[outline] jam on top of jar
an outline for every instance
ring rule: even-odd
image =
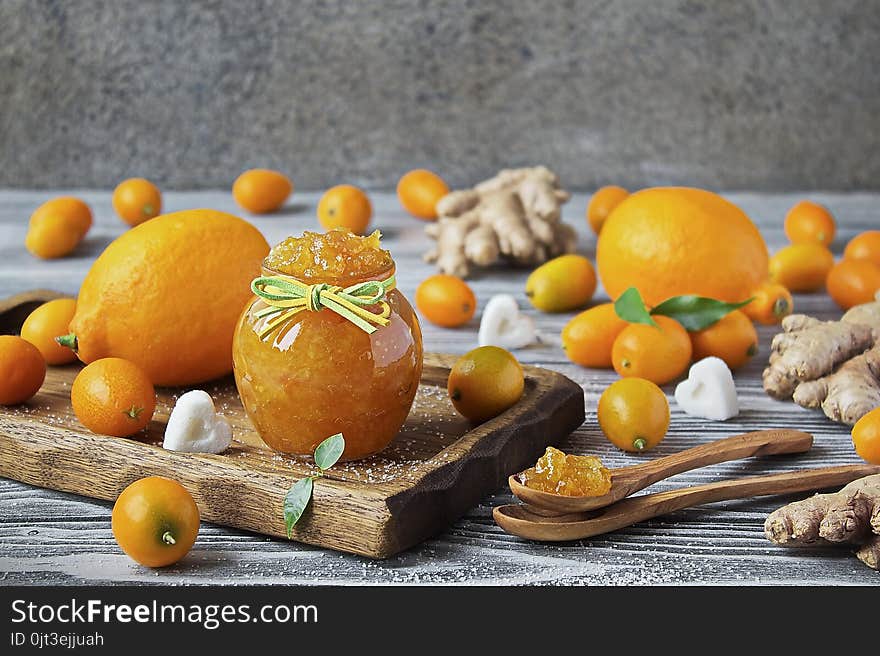
[[[301,237],[291,236],[273,247],[263,264],[267,268],[275,272],[292,276],[305,282],[332,282],[343,286],[384,274],[394,265],[389,252],[381,248],[379,230],[374,231],[370,236],[358,236],[341,227],[324,233],[305,231]]]
[[[599,496],[609,493],[611,486],[611,474],[598,457],[590,456],[580,456],[568,454],[552,447],[547,447],[544,455],[539,458],[535,466],[522,473],[521,478],[525,486],[536,490],[568,496]]]

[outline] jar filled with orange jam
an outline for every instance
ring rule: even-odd
[[[345,440],[344,460],[360,459],[381,451],[392,441],[406,419],[418,388],[423,362],[422,337],[416,314],[403,294],[390,283],[379,302],[362,306],[373,333],[331,308],[339,297],[326,295],[351,290],[369,300],[376,290],[361,283],[394,281],[395,265],[389,251],[381,249],[379,231],[363,238],[340,229],[322,233],[305,232],[301,237],[291,237],[273,247],[263,264],[263,283],[309,288],[301,295],[314,300],[288,317],[286,305],[295,304],[259,292],[241,316],[233,342],[234,376],[245,410],[266,445],[283,453],[309,455],[325,438],[341,432]],[[278,293],[278,289],[270,286],[267,291]]]

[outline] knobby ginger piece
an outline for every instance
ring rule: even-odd
[[[808,408],[821,408],[829,419],[851,425],[873,408],[880,406],[880,332],[880,302],[876,301],[852,307],[839,321],[824,322],[804,315],[791,315],[782,321],[783,332],[774,336],[768,368],[763,372],[764,387],[769,395],[782,399],[792,398],[796,403]]]
[[[852,307],[843,315],[841,321],[851,324],[860,324],[869,326],[873,329],[874,341],[880,343],[880,300],[872,302],[866,303]],[[880,292],[879,290],[876,297],[880,297]]]
[[[830,419],[852,426],[863,416],[875,408],[880,407],[880,344],[863,353],[848,360],[833,373],[815,380],[800,383],[795,390],[792,399],[805,408],[821,408]]]
[[[857,544],[856,556],[868,566],[877,569],[880,564],[880,473],[853,481],[836,493],[815,495],[807,499],[789,504],[771,513],[765,521],[765,534],[770,541],[785,546],[804,546],[823,541],[831,543]]]
[[[774,398],[789,399],[799,383],[817,379],[829,373],[839,364],[865,351],[873,345],[872,327],[860,324],[837,321],[823,322],[802,314],[787,316],[782,322],[783,331],[772,339],[769,363],[763,374],[764,390]]]
[[[562,254],[572,252],[576,244],[576,234],[572,227],[561,222],[561,208],[571,195],[560,187],[557,176],[545,167],[538,167],[502,170],[494,177],[478,184],[473,189],[452,191],[437,202],[438,220],[426,228],[426,233],[436,241],[435,247],[424,256],[426,261],[435,263],[442,272],[464,278],[469,275],[472,266],[487,267],[501,260],[508,260],[515,264],[536,265]]]

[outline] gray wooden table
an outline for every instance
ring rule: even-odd
[[[192,553],[178,565],[157,572],[137,565],[119,550],[110,531],[110,504],[0,479],[0,581],[6,584],[142,583],[151,584],[362,584],[366,583],[447,584],[880,584],[880,574],[863,566],[844,547],[796,551],[775,547],[763,538],[762,525],[767,512],[794,498],[768,498],[719,503],[686,510],[591,540],[557,544],[531,543],[506,534],[492,522],[491,507],[513,500],[507,489],[498,490],[442,534],[416,548],[382,562],[204,524]],[[847,430],[793,404],[771,401],[762,391],[760,377],[774,328],[759,328],[762,353],[736,377],[742,408],[741,416],[724,423],[708,423],[683,415],[672,400],[671,428],[664,442],[647,456],[626,456],[605,442],[594,415],[599,394],[617,377],[613,372],[583,369],[568,362],[559,346],[559,332],[571,314],[549,315],[530,310],[546,343],[517,352],[521,361],[557,370],[583,385],[587,407],[587,421],[561,445],[567,451],[596,454],[611,466],[622,466],[748,430],[782,426],[799,428],[815,434],[815,446],[809,454],[727,463],[680,475],[655,486],[657,490],[747,475],[858,462]],[[39,287],[75,294],[93,258],[124,228],[112,213],[108,192],[76,192],[92,206],[97,220],[87,239],[70,258],[43,263],[28,255],[23,244],[28,217],[37,204],[60,191],[0,191],[0,297]],[[381,229],[396,260],[400,288],[411,299],[418,282],[433,271],[419,258],[428,245],[422,222],[404,215],[393,194],[374,193],[375,226]],[[841,227],[834,249],[838,254],[852,234],[880,226],[880,194],[808,194],[833,209]],[[783,244],[782,219],[788,207],[806,194],[728,193],[761,227],[772,251]],[[263,218],[249,217],[273,244],[292,233],[315,228],[316,193],[296,193],[285,212]],[[461,353],[476,346],[476,317],[467,327],[448,331],[423,322],[426,350]],[[527,307],[523,291],[527,271],[495,271],[472,280],[481,308],[493,293],[515,293]],[[227,191],[167,193],[165,210],[209,207],[240,214]],[[576,194],[565,210],[565,217],[581,234],[580,251],[593,257],[596,243],[583,218],[588,195]],[[796,308],[824,318],[840,314],[826,294],[796,297]]]

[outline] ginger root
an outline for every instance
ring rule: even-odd
[[[787,316],[782,323],[783,332],[775,336],[772,342],[769,363],[763,374],[764,389],[771,396],[781,399],[791,398],[805,408],[821,408],[830,419],[851,425],[873,408],[880,406],[880,300],[851,308],[839,321],[824,322],[802,314]]]
[[[839,364],[873,346],[872,327],[859,324],[851,324],[841,321],[822,322],[806,315],[794,314],[784,318],[782,322],[783,331],[772,339],[769,366],[763,373],[764,389],[772,396],[783,399],[790,398],[800,382],[814,380],[830,372]]]
[[[880,473],[853,481],[836,493],[814,495],[810,498],[789,504],[773,512],[767,517],[764,527],[766,537],[773,543],[788,546],[806,546],[822,541],[829,543],[844,543],[857,545],[856,556],[872,569],[880,569]]]
[[[426,227],[426,233],[436,240],[436,246],[423,257],[427,262],[435,262],[442,272],[464,278],[470,274],[471,265],[487,267],[504,258],[520,265],[540,264],[553,257],[574,251],[577,236],[573,228],[561,222],[561,208],[571,195],[560,187],[557,176],[547,167],[538,167],[502,170],[494,177],[478,184],[473,189],[452,191],[437,202],[438,221]]]
[[[880,405],[880,344],[863,353],[848,360],[833,373],[813,381],[802,382],[796,388],[792,397],[795,402],[806,408],[821,408],[829,419],[849,425],[854,425],[861,417]]]

